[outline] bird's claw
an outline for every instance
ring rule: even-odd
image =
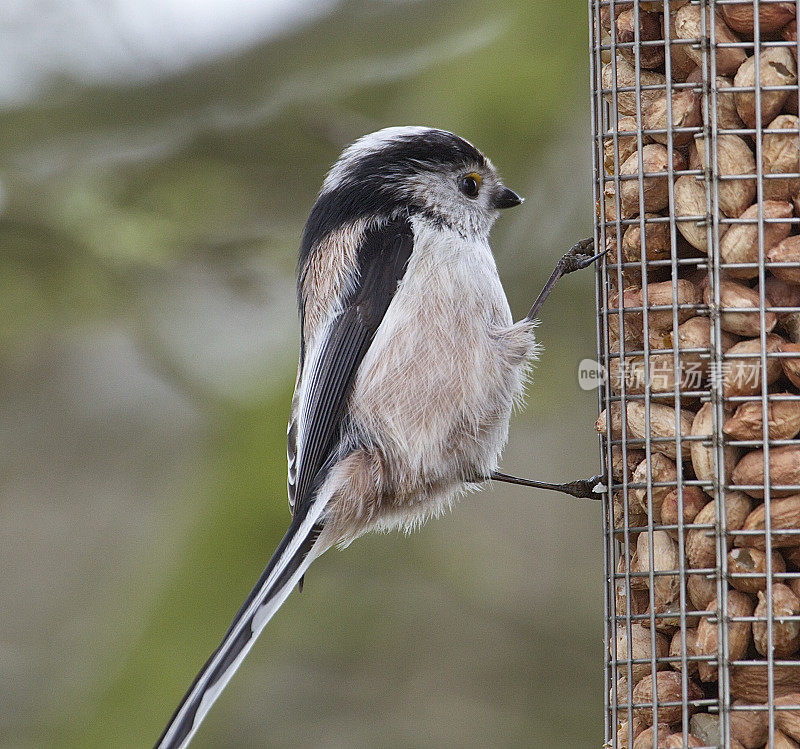
[[[568,493],[575,497],[597,500],[601,499],[606,490],[605,487],[606,479],[606,475],[595,475],[588,479],[571,482],[565,485]]]
[[[563,256],[560,262],[562,264],[563,274],[565,275],[587,267],[604,255],[610,250],[610,247],[596,254],[590,254],[587,250],[594,247],[594,237],[589,237],[578,242]]]

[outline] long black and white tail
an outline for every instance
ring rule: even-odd
[[[214,702],[230,680],[267,623],[299,582],[312,561],[325,551],[317,544],[321,526],[316,524],[324,503],[317,501],[316,506],[302,518],[295,518],[258,581],[234,619],[221,644],[208,660],[192,684],[156,745],[157,749],[178,749],[186,747]]]

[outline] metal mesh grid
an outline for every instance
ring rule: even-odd
[[[601,453],[608,478],[604,524],[606,543],[606,662],[605,735],[608,747],[797,747],[800,740],[800,347],[800,141],[796,22],[800,1],[670,0],[625,2],[590,0],[592,107],[597,242],[611,250],[597,270],[598,352],[605,376],[599,393]]]

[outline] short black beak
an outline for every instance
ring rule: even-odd
[[[491,203],[492,208],[497,209],[503,209],[513,207],[521,204],[525,200],[512,190],[504,186],[500,186],[492,196]]]

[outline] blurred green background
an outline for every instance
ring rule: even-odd
[[[18,4],[7,0],[0,16],[0,290],[0,597],[0,743],[7,747],[149,747],[258,576],[287,524],[284,435],[298,349],[293,270],[302,225],[327,169],[346,143],[388,124],[430,124],[455,131],[481,147],[528,202],[499,220],[492,241],[516,317],[524,314],[561,253],[592,230],[586,7],[575,0],[292,2],[243,2],[238,20],[222,2],[49,0]],[[599,746],[602,742],[602,536],[600,507],[557,495],[499,486],[464,500],[455,512],[411,535],[370,536],[322,558],[270,626],[206,721],[194,747],[280,747]],[[577,388],[577,363],[594,354],[593,281],[591,271],[564,279],[544,310],[541,337],[547,351],[529,388],[529,405],[514,420],[504,470],[546,480],[568,480],[597,472],[596,395]]]

